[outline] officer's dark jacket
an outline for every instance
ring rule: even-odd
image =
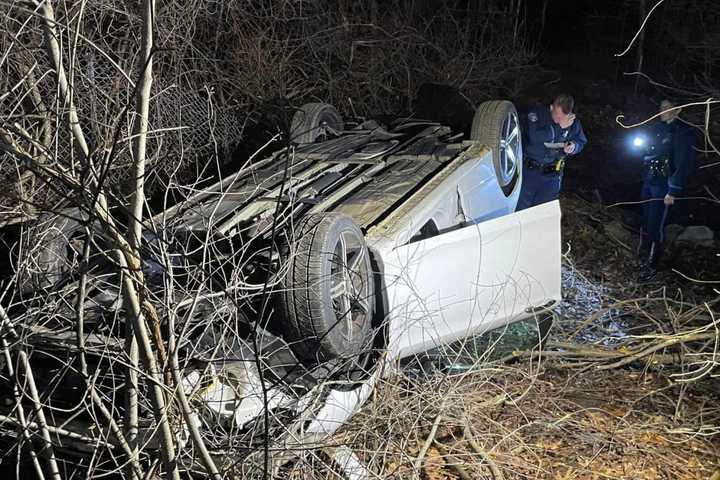
[[[644,175],[646,181],[655,184],[667,183],[669,195],[677,195],[683,190],[690,175],[694,172],[696,152],[694,148],[697,136],[694,128],[677,119],[669,124],[660,120],[655,121],[648,130],[648,144],[645,159],[646,167]],[[667,166],[664,170],[662,166],[666,162]],[[657,165],[662,165],[659,172]]]
[[[552,120],[551,113],[548,106],[538,104],[528,111],[525,132],[524,156],[540,163],[552,163],[565,154],[563,149],[548,149],[543,143],[555,143],[574,142],[576,146],[573,156],[580,153],[587,143],[587,139],[583,131],[580,121],[577,117],[569,129],[563,129]]]

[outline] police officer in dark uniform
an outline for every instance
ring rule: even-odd
[[[582,151],[587,141],[580,122],[574,115],[574,98],[564,93],[556,97],[551,106],[537,105],[530,110],[527,116],[527,125],[525,129],[524,164],[522,187],[517,209],[520,210],[557,199],[560,192],[565,159],[569,156],[576,155]]]
[[[676,196],[683,190],[689,177],[694,170],[696,133],[692,127],[677,118],[681,110],[669,100],[662,100],[660,107],[662,112],[659,119],[650,125],[644,143],[644,169],[641,195],[643,202],[643,226],[641,233],[639,252],[642,264],[640,279],[647,280],[655,276],[664,240],[664,228],[669,208],[674,204]]]

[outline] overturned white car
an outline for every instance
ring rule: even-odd
[[[194,410],[195,420],[206,433],[210,451],[220,459],[230,444],[243,443],[249,452],[257,443],[258,424],[281,445],[297,444],[305,437],[332,434],[371,391],[381,363],[406,357],[464,337],[526,318],[560,299],[560,210],[557,201],[515,213],[522,177],[522,143],[518,114],[510,101],[489,101],[477,108],[469,139],[440,124],[423,120],[363,121],[345,125],[337,111],[327,104],[308,104],[295,114],[288,146],[209,187],[189,189],[177,204],[148,220],[146,278],[155,284],[160,312],[172,312],[179,321],[158,326],[175,334],[183,372],[182,388]],[[52,352],[37,361],[36,377],[45,372],[49,405],[57,405],[54,417],[63,431],[86,431],[94,419],[66,413],[83,390],[73,368],[62,368],[73,361],[72,331],[79,249],[70,248],[92,229],[80,211],[76,215],[48,220],[35,243],[45,244],[41,277],[26,275],[22,306],[15,309],[14,323],[25,327],[21,336],[34,350]],[[83,353],[94,360],[98,388],[122,410],[122,382],[105,373],[125,351],[122,342],[123,310],[116,273],[106,271],[98,259],[84,301],[86,336]],[[144,441],[152,444],[155,426],[148,420]],[[93,249],[102,250],[102,235],[92,239]],[[59,306],[49,317],[46,306],[55,300]],[[177,437],[185,437],[187,426],[177,426]],[[168,297],[168,289],[186,294]],[[40,291],[45,309],[37,304]]]

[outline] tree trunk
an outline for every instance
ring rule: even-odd
[[[154,0],[145,0],[143,8],[143,26],[141,52],[139,59],[139,82],[137,86],[136,113],[134,119],[133,137],[135,141],[133,145],[135,185],[130,211],[129,226],[129,241],[133,251],[139,251],[142,243],[142,226],[143,208],[145,199],[144,190],[144,183],[147,148],[147,139],[149,108],[149,102],[152,86],[152,62],[154,11]],[[131,321],[125,323],[125,351],[128,357],[128,365],[126,369],[125,412],[125,432],[134,456],[133,460],[137,461],[138,449],[137,439],[138,435],[138,383],[139,349]],[[128,473],[134,478],[133,472]]]

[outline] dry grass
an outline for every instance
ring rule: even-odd
[[[464,377],[431,379],[421,383],[411,383],[398,379],[389,382],[380,389],[371,403],[358,414],[342,435],[336,437],[336,442],[352,445],[376,478],[463,478],[453,464],[458,464],[472,478],[494,478],[487,457],[505,479],[552,478],[705,479],[713,473],[720,452],[709,431],[702,432],[712,420],[717,425],[720,412],[711,402],[718,400],[705,391],[692,389],[685,392],[679,405],[677,397],[680,386],[669,387],[662,375],[622,370],[607,372],[592,370],[576,372],[546,362],[537,372],[537,365],[523,363],[512,367],[480,370]],[[438,415],[442,419],[419,470],[413,467]],[[465,425],[470,425],[474,440],[483,453],[475,449],[465,434]]]

